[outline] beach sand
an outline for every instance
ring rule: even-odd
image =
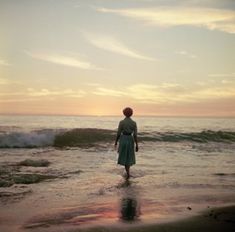
[[[166,223],[160,223],[148,225],[129,226],[113,227],[112,228],[103,226],[99,227],[83,229],[82,231],[88,232],[104,232],[109,231],[116,232],[120,231],[137,232],[235,232],[235,206],[229,206],[227,207],[222,207],[209,209],[196,216],[193,216],[188,218]],[[80,229],[76,230],[72,230],[71,232],[81,231]]]

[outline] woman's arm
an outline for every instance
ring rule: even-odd
[[[134,135],[133,135],[136,146],[136,152],[138,152],[138,145],[137,132],[137,125],[136,123],[134,131]]]
[[[122,130],[121,126],[121,122],[119,122],[118,130],[117,133],[115,142],[115,146],[117,146],[117,143],[119,140]]]

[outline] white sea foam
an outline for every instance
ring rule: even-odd
[[[54,142],[55,134],[56,136],[56,131],[50,130],[42,130],[42,131],[22,132],[18,132],[6,133],[0,134],[0,148],[20,148],[22,147],[26,148],[39,147],[43,147],[52,146]]]

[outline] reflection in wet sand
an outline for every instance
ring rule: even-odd
[[[136,199],[127,198],[123,198],[121,204],[121,219],[125,221],[132,221],[136,220],[139,216],[139,214],[138,203]]]
[[[128,221],[130,222],[138,220],[140,216],[140,205],[137,192],[135,188],[132,184],[130,180],[126,180],[120,185],[124,188],[122,190],[122,197],[120,201],[120,219],[124,221]]]

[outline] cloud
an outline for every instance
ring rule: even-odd
[[[111,13],[142,21],[150,25],[162,27],[187,26],[186,25],[190,26],[201,27],[206,28],[210,30],[217,30],[229,33],[235,33],[235,12],[231,10],[197,7],[174,6],[176,7],[168,6],[164,7],[140,8],[118,9],[102,8],[98,8],[97,11],[105,13]]]
[[[26,54],[33,58],[56,64],[67,66],[78,68],[86,70],[103,70],[103,69],[96,66],[90,63],[91,62],[84,61],[79,58],[77,58],[69,56],[60,55],[60,54],[45,53],[35,52],[37,53],[26,51],[25,52]]]
[[[233,73],[220,73],[208,74],[209,77],[235,77],[235,72]]]
[[[84,83],[85,85],[93,87],[100,87],[102,85],[99,83]]]
[[[0,59],[0,65],[3,66],[11,66],[9,65],[11,64],[6,61],[2,59]]]
[[[142,54],[139,52],[127,47],[127,46],[120,41],[117,40],[117,39],[110,36],[101,35],[93,34],[83,33],[85,38],[93,45],[98,48],[111,52],[122,55],[137,59],[145,60],[150,61],[155,61],[156,59]]]
[[[4,91],[6,92],[2,91],[0,92],[0,96],[4,97],[7,96],[21,96],[25,95],[25,92],[21,91],[17,92],[12,92],[8,91],[10,92]]]
[[[1,78],[0,79],[0,85],[5,85],[10,83],[7,79]]]
[[[235,97],[235,87],[231,87],[227,86],[228,87],[214,87],[203,89],[197,92],[196,93],[197,98],[204,99],[204,98],[215,99],[219,99],[226,98]]]
[[[221,0],[223,1],[219,0],[182,0],[182,2],[184,5],[199,6],[199,5],[202,6],[208,6],[213,7],[211,6],[218,8],[218,7],[225,8],[225,7],[229,8],[234,6],[234,4],[233,0]],[[178,0],[174,0],[176,1],[177,4],[178,2]]]
[[[45,88],[38,90],[33,89],[35,88],[28,88],[27,91],[27,95],[33,97],[38,97],[51,96],[55,96],[72,97],[79,98],[84,96],[86,93],[85,91],[81,90],[79,90],[75,91],[71,89],[57,90],[50,90]]]
[[[0,102],[5,103],[9,103],[14,102],[12,103],[19,102],[25,102],[34,101],[38,101],[41,99],[29,98],[13,98],[11,99],[0,99]]]
[[[181,95],[186,91],[183,87],[178,84],[172,83],[163,83],[160,85],[155,85],[139,84],[133,85],[120,89],[101,88],[101,87],[97,88],[92,94],[105,96],[120,97],[129,97],[133,99],[137,100],[143,103],[162,103],[174,101],[177,101],[176,93],[177,94],[179,99],[179,95]]]
[[[86,91],[82,90],[62,89],[50,90],[46,88],[38,89],[31,88],[27,88],[27,89],[23,91],[13,92],[8,91],[10,92],[4,91],[6,92],[0,92],[0,96],[12,96],[37,97],[58,96],[69,97],[82,97],[86,95]]]
[[[92,93],[96,95],[104,96],[108,96],[119,97],[126,95],[126,93],[122,91],[110,89],[100,87],[98,88],[94,91]]]
[[[213,100],[227,98],[235,98],[235,86],[233,86],[229,83],[222,83],[225,85],[221,85],[221,83],[217,83],[217,86],[204,85],[196,84],[192,87],[188,86],[183,86],[179,84],[173,83],[163,83],[158,85],[140,84],[131,85],[124,88],[118,89],[102,88],[98,88],[92,93],[96,95],[119,97],[128,97],[142,103],[166,104],[183,103],[191,103],[200,102],[208,100]]]
[[[157,85],[153,85],[139,84],[133,85],[127,88],[128,92],[133,99],[136,99],[144,103],[171,103],[181,101],[187,102],[190,101],[186,96],[187,92],[186,88],[178,84],[174,83],[164,83]]]
[[[180,51],[175,51],[175,54],[184,56],[190,58],[194,59],[198,57],[196,55],[184,50],[178,50]]]

